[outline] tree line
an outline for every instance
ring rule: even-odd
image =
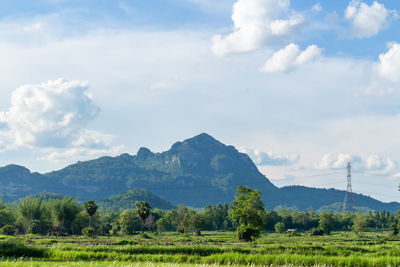
[[[201,235],[202,230],[215,230],[236,231],[237,237],[243,240],[254,240],[262,231],[294,234],[298,232],[308,232],[313,235],[328,235],[333,231],[344,230],[348,231],[352,230],[358,234],[368,230],[389,230],[394,234],[399,234],[400,213],[392,214],[384,211],[365,214],[348,212],[344,214],[328,212],[317,213],[312,210],[306,212],[282,210],[274,211],[263,209],[264,204],[260,199],[260,192],[247,187],[239,186],[233,202],[229,204],[208,205],[199,212],[179,204],[176,209],[166,211],[159,209],[152,209],[149,203],[144,201],[136,202],[134,207],[118,213],[110,213],[97,208],[94,200],[82,203],[72,197],[65,197],[61,199],[47,199],[42,196],[24,198],[15,203],[6,203],[0,200],[0,233],[10,235],[31,233],[35,234],[68,235],[129,235],[145,231],[155,231],[159,233],[167,231],[175,231],[189,235]]]

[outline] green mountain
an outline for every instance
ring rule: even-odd
[[[140,148],[136,156],[125,154],[115,157],[104,157],[90,161],[76,163],[58,171],[45,174],[45,176],[61,182],[79,195],[81,200],[94,199],[102,199],[135,188],[143,188],[160,197],[174,204],[183,204],[195,207],[202,207],[211,203],[223,203],[232,201],[238,185],[245,185],[258,188],[265,194],[279,196],[279,190],[262,174],[258,170],[247,154],[240,153],[232,146],[226,146],[207,134],[201,134],[185,141],[175,143],[170,150],[160,153],[152,153],[148,148]]]
[[[279,188],[273,185],[257,168],[247,154],[241,153],[232,146],[225,145],[208,135],[203,133],[192,138],[176,143],[167,151],[160,153],[154,153],[146,148],[140,148],[136,156],[125,154],[115,157],[103,157],[93,160],[73,164],[62,169],[45,174],[33,173],[21,166],[11,165],[0,168],[0,192],[7,201],[15,200],[28,195],[46,192],[50,192],[78,197],[82,202],[90,199],[101,200],[134,189],[141,188],[175,205],[180,204],[195,207],[203,207],[209,204],[230,203],[233,199],[237,186],[242,185],[258,189],[262,192],[262,198],[267,209],[272,209],[279,206],[295,207],[300,210],[306,210],[311,207],[316,210],[324,206],[343,201],[345,192],[332,189],[320,189],[295,186]],[[367,196],[355,193],[356,205],[376,210],[385,210],[396,213],[399,203],[384,203]]]
[[[323,207],[332,206],[329,208],[333,208],[332,204],[339,203],[343,203],[346,191],[333,189],[324,189],[312,188],[301,186],[287,186],[280,189],[283,197],[282,202],[291,207],[295,206],[300,210],[306,210],[310,208],[317,210]],[[397,212],[400,203],[395,202],[385,203],[368,196],[361,194],[353,194],[356,206],[361,208],[362,212],[368,208],[374,210],[386,210],[394,213]]]
[[[144,189],[133,189],[126,192],[116,195],[114,195],[106,199],[98,201],[98,205],[101,209],[106,210],[112,212],[120,212],[126,209],[131,209],[135,207],[135,201],[145,201],[149,202],[151,207],[166,210],[177,208],[169,202],[162,199]]]

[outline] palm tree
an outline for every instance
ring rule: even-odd
[[[151,208],[149,203],[145,201],[137,201],[136,203],[135,201],[136,211],[140,220],[141,221],[142,233],[144,232],[144,228],[145,220],[150,216],[151,212]]]
[[[89,217],[89,227],[91,227],[91,221],[92,217],[96,212],[98,207],[97,206],[94,201],[95,200],[90,200],[84,203],[84,207]]]

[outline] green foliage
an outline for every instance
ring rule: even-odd
[[[235,198],[231,205],[231,216],[233,222],[238,223],[239,227],[237,229],[237,235],[241,240],[250,241],[257,237],[261,231],[263,225],[263,221],[264,205],[260,198],[260,191],[251,189],[249,187],[239,186],[235,195]]]
[[[86,211],[89,217],[89,228],[91,225],[91,220],[95,213],[96,213],[98,206],[96,205],[94,200],[88,200],[88,201],[84,203],[84,208]]]
[[[399,233],[399,229],[398,222],[394,221],[396,222],[391,223],[390,226],[389,230],[390,230],[391,235],[398,235]]]
[[[37,247],[27,246],[18,241],[14,241],[8,240],[10,241],[1,241],[0,244],[0,256],[3,257],[15,257],[13,258],[22,257],[45,257],[46,255],[46,249]]]
[[[137,229],[138,229],[139,225],[138,217],[136,216],[136,212],[133,210],[124,210],[120,215],[118,220],[121,231],[121,233],[131,235],[129,234],[134,234]]]
[[[73,233],[71,228],[74,221],[77,216],[81,210],[81,209],[77,201],[74,201],[72,197],[66,197],[62,199],[49,199],[47,203],[46,203],[48,211],[49,211],[51,220],[52,226],[57,227],[65,227],[68,233]]]
[[[252,241],[256,239],[256,238],[260,236],[260,229],[259,227],[255,227],[252,225],[243,225],[245,224],[241,225],[237,228],[235,233],[237,238],[240,240],[247,241]]]
[[[204,229],[207,230],[227,230],[232,229],[232,224],[231,219],[229,213],[229,207],[226,203],[222,205],[220,204],[219,204],[211,206],[212,205],[207,205],[204,209],[203,215],[204,223]]]
[[[323,231],[324,234],[326,235],[330,235],[331,232],[334,225],[334,221],[333,216],[332,214],[328,212],[323,212],[320,217],[319,224],[318,228]]]
[[[16,231],[16,227],[13,225],[6,225],[0,228],[0,233],[4,235],[15,235]]]
[[[361,235],[365,230],[367,226],[367,219],[365,215],[359,213],[354,217],[353,226],[353,230],[356,234]]]
[[[51,223],[48,221],[43,219],[41,220],[32,220],[26,232],[28,233],[37,234],[45,234],[49,233],[49,230],[51,226]]]
[[[149,203],[145,201],[137,201],[136,203],[135,201],[136,212],[140,220],[142,228],[142,232],[144,231],[144,227],[146,219],[150,216],[151,212],[151,207]]]
[[[155,195],[144,189],[133,189],[126,192],[120,194],[114,195],[106,199],[98,201],[98,205],[101,209],[112,212],[120,212],[127,209],[134,207],[136,201],[144,201],[149,202],[152,208],[157,208],[165,210],[170,210],[176,208],[171,203]]]
[[[96,237],[97,234],[96,229],[90,226],[88,227],[86,227],[82,229],[82,234],[88,237]]]
[[[279,223],[275,224],[275,228],[274,226],[276,232],[279,233],[284,233],[286,231],[286,227],[284,223],[282,222],[277,222]]]
[[[315,236],[320,236],[324,235],[324,230],[321,228],[313,227],[310,231],[310,235]]]
[[[40,197],[34,198],[28,197],[20,200],[18,204],[18,212],[20,216],[20,223],[24,231],[30,230],[31,231],[36,231],[37,229],[36,225],[43,219],[43,221],[46,214],[45,213],[45,208],[43,204],[42,198]]]
[[[197,214],[196,212],[192,210],[188,210],[188,211],[184,216],[181,222],[181,225],[185,234],[187,234],[191,232],[197,235],[201,235],[201,230],[204,224],[204,221],[201,215]]]

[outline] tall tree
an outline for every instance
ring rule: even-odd
[[[136,211],[138,216],[141,222],[142,230],[142,234],[144,231],[144,226],[146,219],[150,216],[151,212],[151,208],[149,203],[145,201],[137,201],[136,203],[135,201]]]
[[[91,222],[92,218],[95,214],[97,210],[97,205],[96,205],[94,200],[88,200],[88,201],[84,203],[84,207],[89,217],[89,227],[91,227]]]
[[[258,237],[261,231],[263,226],[264,204],[260,199],[260,191],[252,189],[248,187],[243,186],[239,186],[235,195],[235,198],[231,204],[231,212],[232,222],[236,223],[238,226],[236,230],[236,234],[239,239],[247,241],[250,241]]]

